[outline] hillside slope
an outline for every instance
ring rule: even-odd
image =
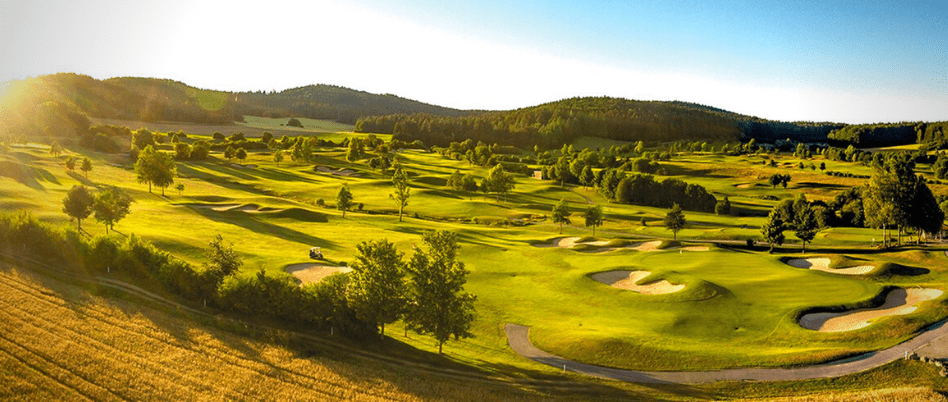
[[[79,74],[63,73],[0,83],[0,131],[11,134],[31,136],[64,136],[81,133],[88,128],[88,117],[152,122],[167,121],[213,124],[231,124],[236,121],[242,121],[244,114],[271,117],[304,117],[333,120],[352,125],[359,117],[382,114],[403,113],[424,113],[448,116],[464,116],[470,112],[431,105],[387,94],[381,95],[334,86],[316,85],[291,89],[279,93],[245,92],[237,93],[200,89],[176,81],[164,79],[123,77],[100,80]]]

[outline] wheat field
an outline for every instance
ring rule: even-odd
[[[96,296],[83,287],[63,282],[22,269],[0,266],[0,385],[0,400],[273,400],[455,400],[538,399],[542,396],[504,386],[416,375],[379,364],[349,361],[358,358],[328,351],[317,357],[303,357],[289,349],[199,324],[176,313],[150,308],[126,297]]]

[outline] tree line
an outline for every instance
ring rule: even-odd
[[[650,102],[604,97],[574,98],[523,109],[458,117],[450,117],[427,114],[402,114],[365,117],[356,122],[356,132],[372,132],[393,134],[393,138],[409,141],[417,139],[429,145],[447,146],[452,141],[470,140],[525,147],[537,144],[546,147],[554,147],[571,142],[581,136],[592,136],[627,141],[692,139],[699,138],[735,140],[741,133],[733,119],[705,110],[668,102]]]

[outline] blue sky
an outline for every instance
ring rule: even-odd
[[[647,100],[679,100],[701,103],[771,119],[855,122],[948,120],[948,6],[947,2],[790,1],[765,4],[755,1],[603,1],[447,2],[423,0],[391,2],[367,0],[344,2],[320,1],[294,2],[277,0],[265,2],[166,1],[162,2],[99,1],[95,2],[0,1],[0,51],[6,58],[0,65],[0,81],[65,71],[105,78],[116,76],[145,76],[176,79],[199,87],[228,90],[277,90],[314,83],[336,84],[377,93],[392,93],[421,101],[458,108],[503,109],[523,107],[573,96],[604,95]]]

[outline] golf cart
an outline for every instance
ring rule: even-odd
[[[324,259],[322,252],[320,247],[314,247],[310,249],[309,253],[309,257],[314,260],[320,260]]]

